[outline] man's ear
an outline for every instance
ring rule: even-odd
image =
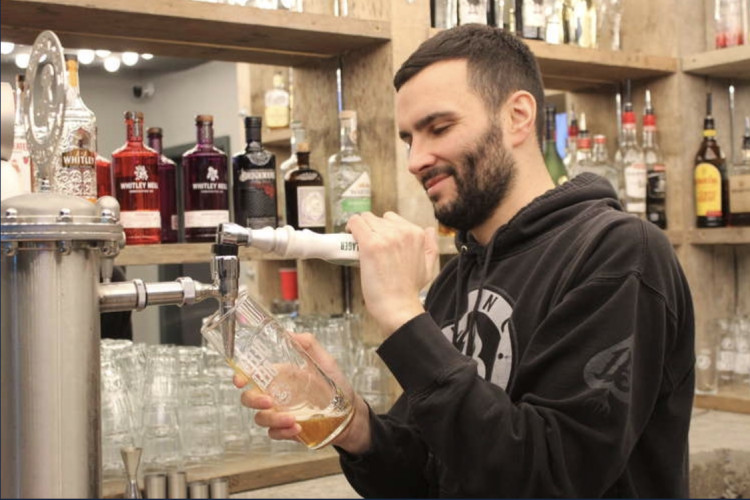
[[[505,112],[505,128],[504,133],[511,147],[517,147],[526,141],[536,136],[536,124],[537,108],[536,101],[532,95],[526,91],[520,90],[513,93],[506,101],[503,107]]]

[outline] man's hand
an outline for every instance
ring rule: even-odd
[[[361,279],[363,295],[367,309],[389,335],[413,317],[425,312],[419,300],[419,291],[432,280],[439,253],[434,228],[423,229],[392,212],[386,212],[381,219],[368,211],[350,218],[347,227],[359,245]]]
[[[369,410],[363,399],[355,394],[351,385],[339,368],[335,360],[317,341],[312,334],[308,333],[295,334],[294,339],[318,365],[324,373],[330,377],[346,396],[354,407],[354,416],[344,431],[331,442],[352,453],[362,453],[370,447]],[[269,438],[280,440],[286,439],[293,440],[302,431],[293,414],[277,411],[274,406],[274,400],[252,383],[252,387],[242,393],[241,400],[243,405],[259,411],[255,414],[255,424],[268,428]],[[234,383],[239,388],[243,388],[248,384],[248,380],[241,374],[235,374]]]

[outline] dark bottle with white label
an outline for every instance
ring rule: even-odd
[[[304,142],[298,145],[297,153],[298,169],[291,172],[285,180],[285,191],[287,224],[297,229],[307,229],[320,233],[325,233],[326,225],[326,205],[324,181],[322,176],[317,170],[310,168],[310,150],[309,143]]]
[[[253,229],[257,229],[268,226],[277,227],[278,221],[276,187],[276,156],[263,148],[261,139],[262,121],[261,116],[249,116],[245,118],[246,149],[233,157],[233,216],[236,223]]]
[[[197,115],[196,120],[197,142],[195,147],[182,155],[184,213],[185,242],[214,242],[218,225],[229,221],[228,179],[227,154],[213,145],[213,115]]]

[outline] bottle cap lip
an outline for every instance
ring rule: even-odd
[[[195,119],[196,123],[205,122],[213,123],[213,119],[214,119],[213,115],[207,114],[199,114],[201,115],[197,115]]]
[[[605,143],[606,141],[606,136],[603,134],[595,134],[593,138],[595,143]]]
[[[150,135],[162,135],[162,128],[160,127],[150,127],[149,129],[148,127],[147,134]]]
[[[246,116],[244,120],[245,126],[248,127],[261,127],[262,125],[262,117],[260,116]]]
[[[297,152],[300,153],[309,153],[310,149],[310,147],[309,143],[305,141],[306,142],[302,142],[297,145]]]
[[[130,120],[135,119],[143,120],[143,113],[139,111],[126,111],[124,114],[126,120]]]

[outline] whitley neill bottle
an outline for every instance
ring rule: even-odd
[[[706,103],[706,116],[704,120],[703,139],[695,158],[694,175],[696,222],[696,227],[705,228],[726,226],[729,209],[728,191],[729,191],[727,170],[724,156],[716,140],[716,132],[714,119],[712,115],[712,94],[708,92]]]
[[[246,146],[244,152],[238,154],[233,157],[233,183],[234,221],[242,226],[257,229],[267,226],[276,227],[278,222],[277,211],[276,186],[276,156],[263,148],[261,140],[261,132],[262,120],[260,116],[247,116],[245,120]]]
[[[158,153],[143,144],[143,113],[128,111],[125,115],[127,134],[127,143],[112,153],[112,162],[115,179],[115,193],[120,205],[120,221],[124,228],[127,244],[151,244],[160,243],[161,237],[160,196],[158,166]]]
[[[176,165],[173,161],[162,154],[162,129],[158,127],[152,127],[147,130],[148,144],[159,156],[158,165],[160,188],[161,235],[161,239],[162,243],[173,243],[178,241],[177,189],[176,178]]]
[[[197,145],[182,155],[185,240],[189,242],[214,242],[218,225],[229,221],[227,154],[213,145],[213,115],[197,115],[196,119]]]

